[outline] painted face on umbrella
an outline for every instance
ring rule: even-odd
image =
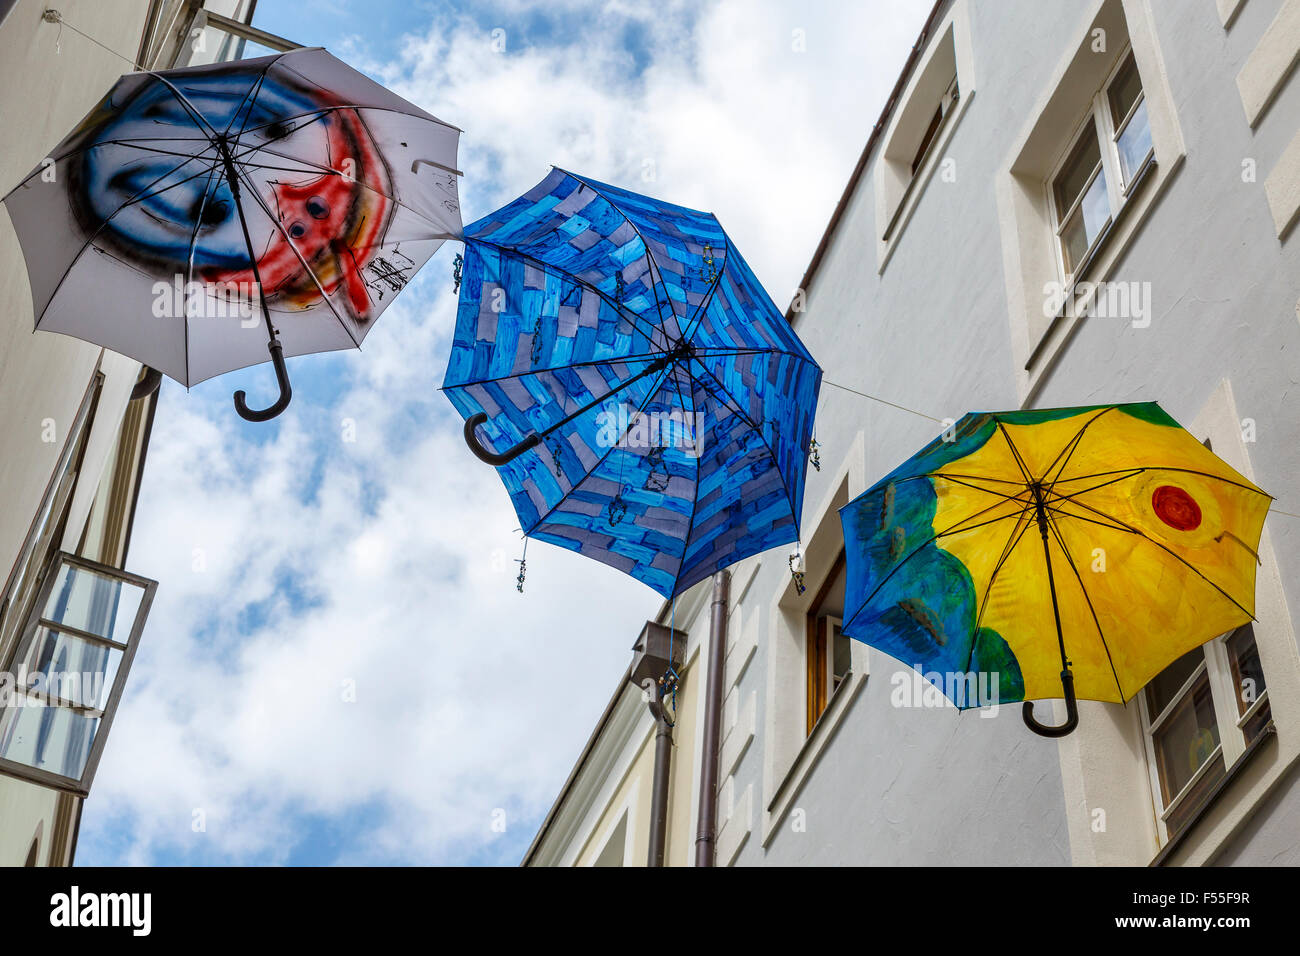
[[[283,307],[306,310],[320,303],[322,287],[332,298],[341,286],[344,292],[335,303],[361,322],[371,317],[364,269],[377,250],[390,216],[387,171],[360,116],[352,109],[337,109],[317,90],[299,90],[265,77],[250,108],[247,95],[258,74],[224,72],[186,79],[179,96],[161,81],[151,82],[126,104],[106,103],[86,134],[101,145],[85,151],[74,171],[73,196],[86,227],[126,259],[163,277],[178,275],[219,283],[253,281],[242,229],[218,149],[209,139],[215,132],[229,135],[231,155],[241,174],[241,196],[266,294]]]

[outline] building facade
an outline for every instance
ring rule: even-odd
[[[157,398],[156,382],[136,361],[66,336],[34,331],[26,264],[7,215],[0,215],[0,528],[0,573],[6,577],[0,597],[0,669],[5,706],[0,706],[0,865],[70,866],[81,812],[157,582],[126,572],[131,526]],[[253,0],[110,0],[21,0],[0,5],[0,119],[7,141],[0,155],[0,195],[17,186],[92,108],[132,62],[158,69],[239,58],[249,43],[230,31],[251,20]]]
[[[816,422],[821,468],[809,471],[801,529],[806,591],[794,586],[786,550],[770,551],[731,568],[720,753],[716,865],[946,864],[1171,865],[1300,863],[1300,656],[1300,398],[1294,386],[1300,338],[1300,109],[1300,0],[939,0],[829,224],[788,316],[831,382],[922,412],[914,415],[824,384]],[[910,667],[838,633],[845,591],[839,510],[966,412],[1153,400],[1276,500],[1259,548],[1255,623],[1213,640],[1175,663],[1124,706],[1081,701],[1079,730],[1057,741],[1030,734],[1017,706],[961,712],[924,692]],[[526,855],[524,865],[644,865],[654,725],[638,689],[622,683]],[[689,634],[668,806],[668,864],[689,864],[696,833],[709,631],[708,582],[677,601],[676,624]]]

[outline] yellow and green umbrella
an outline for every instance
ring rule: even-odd
[[[1123,704],[1184,652],[1253,619],[1258,540],[1271,497],[1234,470],[1153,403],[969,414],[841,511],[846,549],[845,633],[915,667],[962,708],[1024,700],[1024,719],[1031,729],[1046,736],[1063,736],[1077,725],[1076,697]],[[1067,723],[1051,728],[1034,721],[1031,700],[1062,696],[1067,700]]]

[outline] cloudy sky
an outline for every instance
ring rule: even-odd
[[[449,242],[387,312],[359,351],[291,360],[296,396],[289,411],[270,425],[244,424],[231,409],[230,392],[245,386],[255,407],[271,398],[272,375],[266,365],[184,390],[169,381],[163,385],[129,563],[162,584],[81,828],[78,864],[515,864],[527,847],[629,660],[630,644],[661,600],[643,584],[540,542],[529,547],[526,593],[512,586],[521,541],[505,489],[462,443],[459,418],[439,392],[454,314]],[[469,223],[538,183],[552,164],[717,215],[779,306],[786,306],[930,5],[929,0],[687,0],[581,2],[356,0],[260,0],[255,24],[300,43],[324,46],[441,118],[461,127],[462,204]]]

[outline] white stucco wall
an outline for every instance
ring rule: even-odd
[[[1279,10],[1279,0],[1246,0],[1226,32],[1214,0],[1155,0],[1140,8],[1156,37],[1187,155],[1108,278],[1150,283],[1153,321],[1144,329],[1114,318],[1081,321],[1037,389],[1036,408],[1151,399],[1189,425],[1227,378],[1241,416],[1255,419],[1258,439],[1247,448],[1257,481],[1288,511],[1300,512],[1300,394],[1295,385],[1300,342],[1300,243],[1279,240],[1264,183],[1298,131],[1300,81],[1286,83],[1253,130],[1244,113],[1236,77]],[[824,366],[826,378],[943,418],[973,410],[1017,408],[1020,403],[996,189],[1009,149],[1097,5],[1073,0],[1001,0],[969,4],[975,94],[943,152],[955,162],[955,182],[932,176],[883,272],[878,273],[874,158],[814,280],[797,331]],[[1058,743],[1030,735],[1013,706],[994,719],[951,711],[892,708],[889,677],[901,665],[872,651],[871,673],[794,801],[802,830],[784,820],[763,843],[761,824],[736,859],[739,864],[893,863],[1069,864],[1072,852]],[[938,433],[934,424],[825,387],[817,419],[823,470],[809,473],[804,520],[805,542],[859,432],[864,436],[865,481],[872,483]],[[733,785],[771,799],[786,765],[763,760],[781,708],[801,719],[803,673],[772,673],[784,625],[772,611],[772,597],[788,584],[784,552],[765,555],[749,593],[765,644],[737,690],[759,695],[758,737],[736,769]],[[1266,862],[1277,857],[1252,845],[1300,829],[1293,774],[1221,851],[1225,860]],[[1288,586],[1300,577],[1300,521],[1276,515],[1267,524],[1280,578]],[[1291,629],[1300,631],[1300,593],[1290,594]],[[1255,182],[1242,181],[1243,160],[1251,158],[1259,172]],[[1122,775],[1132,768],[1111,763],[1095,772]],[[1130,796],[1151,802],[1126,776]]]

